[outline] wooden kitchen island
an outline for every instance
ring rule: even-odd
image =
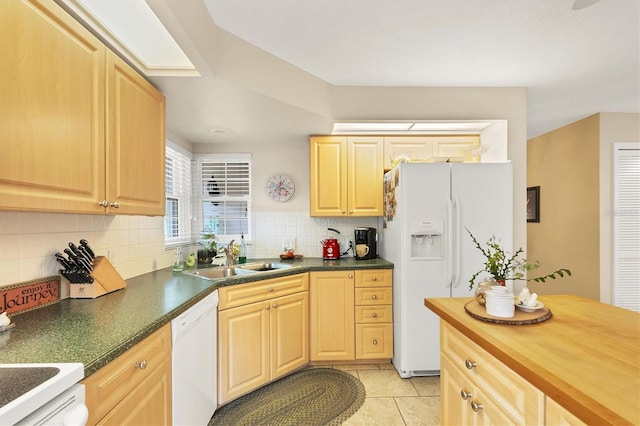
[[[540,301],[552,311],[552,317],[542,323],[523,325],[496,324],[475,319],[466,312],[464,307],[472,298],[425,299],[424,304],[441,318],[441,424],[489,423],[552,424],[575,424],[581,422],[592,425],[605,425],[640,424],[640,314],[585,298],[569,295],[540,296]],[[473,416],[486,416],[479,420]]]

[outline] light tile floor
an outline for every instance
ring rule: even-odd
[[[414,377],[407,379],[401,378],[392,364],[350,364],[346,365],[334,364],[314,367],[330,367],[344,371],[357,376],[364,385],[366,392],[366,399],[362,406],[353,416],[342,424],[347,426],[356,425],[365,425],[369,426],[382,425],[388,426],[397,425],[401,426],[426,425],[439,425],[440,399],[440,377]]]

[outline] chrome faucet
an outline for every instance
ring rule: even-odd
[[[233,244],[235,240],[231,240],[231,241],[226,247],[222,247],[220,250],[225,253],[226,257],[226,266],[229,267],[233,267],[234,263],[233,250]]]

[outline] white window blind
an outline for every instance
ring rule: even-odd
[[[200,196],[197,201],[201,208],[200,223],[202,232],[215,234],[219,241],[238,240],[241,234],[250,240],[251,194],[251,159],[250,154],[216,154],[199,157],[197,163]]]
[[[614,148],[614,187],[613,248],[614,252],[613,279],[613,305],[640,312],[640,143],[615,143]]]
[[[166,191],[166,211],[164,224],[165,240],[165,246],[178,245],[190,242],[191,232],[190,226],[191,214],[191,159],[190,153],[167,140],[166,149],[165,165]]]

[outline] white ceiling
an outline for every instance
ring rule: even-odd
[[[333,85],[364,86],[527,87],[528,137],[533,137],[598,112],[640,112],[640,2],[636,0],[602,0],[581,10],[572,10],[573,0],[204,0],[214,25]],[[205,77],[191,82],[153,78],[168,96],[168,131],[193,142],[206,142],[204,133],[195,131],[200,127],[225,127],[233,134],[251,133],[250,126],[261,127],[246,110],[276,107],[277,101],[262,99],[250,90],[207,78],[202,69],[212,40],[184,37],[184,32],[194,33],[192,26],[202,26],[205,21],[184,22],[188,12],[177,12],[174,2],[184,8],[192,8],[199,1],[147,0]],[[217,99],[202,98],[206,86],[219,86]],[[299,108],[286,104],[287,113],[301,115]],[[278,126],[277,114],[272,110],[272,126]],[[200,28],[200,34],[207,34],[207,28]],[[215,119],[201,109],[214,113]],[[238,118],[239,109],[246,114]],[[311,122],[319,118],[311,115]],[[290,121],[282,120],[282,127]]]

